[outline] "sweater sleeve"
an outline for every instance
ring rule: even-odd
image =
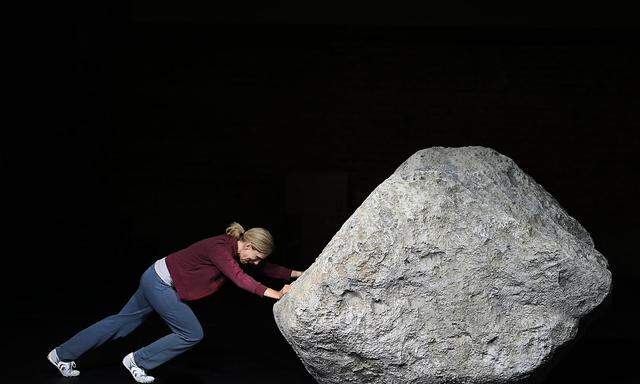
[[[292,269],[284,267],[277,264],[264,261],[260,267],[256,271],[257,274],[268,277],[283,280],[289,280],[291,277]]]
[[[267,288],[267,287],[254,279],[243,271],[235,260],[231,256],[227,251],[219,251],[210,255],[210,258],[216,267],[220,270],[222,274],[228,278],[239,287],[247,291],[262,297]]]

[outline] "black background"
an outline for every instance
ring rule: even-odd
[[[21,356],[20,380],[61,381],[43,358],[49,350],[88,325],[120,309],[136,289],[141,272],[155,260],[205,237],[221,234],[230,222],[269,228],[277,241],[272,261],[301,270],[309,266],[345,220],[381,182],[415,151],[433,146],[486,145],[508,156],[545,188],[592,234],[597,249],[608,258],[614,281],[612,294],[566,355],[551,370],[546,382],[607,380],[620,383],[635,382],[638,262],[633,241],[640,235],[637,196],[640,64],[637,35],[630,10],[612,6],[606,9],[574,4],[455,2],[431,7],[411,2],[395,7],[356,2],[307,6],[293,2],[224,5],[141,1],[106,6],[82,3],[51,11],[52,19],[24,32],[30,43],[15,42],[24,56],[22,84],[14,97],[26,106],[3,146],[6,239],[5,289],[15,322],[7,336]],[[162,382],[314,382],[276,328],[272,315],[273,299],[258,297],[228,284],[214,295],[191,303],[206,331],[203,343],[154,371]],[[167,327],[154,316],[128,337],[113,341],[81,357],[82,382],[129,382],[118,363],[123,355],[167,333]],[[268,286],[279,289],[283,283],[265,280]]]

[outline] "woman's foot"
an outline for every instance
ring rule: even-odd
[[[140,383],[149,383],[154,381],[154,377],[147,375],[145,371],[141,368],[137,366],[135,362],[133,357],[133,353],[130,353],[124,357],[122,361],[123,365],[129,370],[135,380]]]
[[[76,367],[76,363],[73,361],[68,362],[64,362],[60,360],[55,349],[55,348],[48,353],[47,358],[60,372],[63,376],[68,377],[78,376],[80,373],[80,371],[73,369]]]

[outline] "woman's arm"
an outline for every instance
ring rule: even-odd
[[[249,292],[254,293],[259,296],[262,296],[264,291],[269,288],[257,281],[243,271],[235,260],[231,256],[226,250],[209,255],[211,260],[221,273],[239,287]]]
[[[268,287],[264,293],[264,296],[270,297],[276,299],[280,299],[286,294],[289,292],[290,287],[289,285],[285,285],[280,291],[276,291]]]
[[[290,269],[268,261],[264,261],[255,269],[257,274],[268,277],[280,280],[286,280],[290,279],[292,269]]]
[[[273,263],[265,261],[255,270],[260,275],[281,280],[287,280],[292,278],[296,278],[302,275],[303,272],[295,270]]]

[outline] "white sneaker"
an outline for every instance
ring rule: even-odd
[[[133,357],[133,353],[130,353],[124,357],[122,361],[123,365],[129,370],[136,382],[143,383],[149,383],[154,381],[154,377],[147,375],[145,371],[141,368],[137,366],[135,362]]]
[[[68,362],[64,362],[60,360],[55,349],[55,348],[48,353],[47,358],[60,372],[63,376],[68,377],[78,376],[80,373],[80,371],[73,369],[76,367],[76,363],[73,361]]]

